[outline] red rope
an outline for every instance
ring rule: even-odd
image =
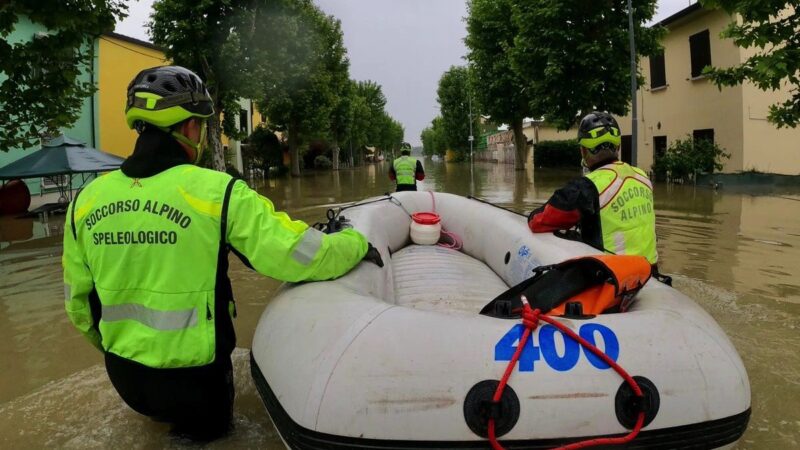
[[[601,350],[581,337],[563,324],[548,316],[542,315],[539,309],[532,310],[526,298],[522,296],[523,307],[522,314],[522,320],[525,330],[498,386],[492,399],[493,403],[498,403],[511,375],[515,368],[522,351],[533,330],[537,328],[540,319],[554,326],[562,332],[596,355],[612,368],[630,385],[636,396],[642,398],[643,394],[637,382],[619,365]],[[632,441],[639,433],[643,427],[645,415],[642,410],[638,416],[635,426],[628,434],[622,437],[589,439],[560,447],[556,450],[574,450],[603,445],[620,445]],[[493,450],[505,450],[495,436],[495,422],[493,417],[488,420],[488,438]]]

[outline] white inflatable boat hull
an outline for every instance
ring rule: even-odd
[[[531,234],[524,217],[460,196],[436,193],[436,212],[441,215],[443,228],[459,235],[465,243],[461,253],[438,247],[409,246],[409,214],[389,200],[348,209],[343,213],[382,253],[384,268],[366,262],[338,280],[285,286],[264,310],[253,339],[252,373],[270,415],[288,447],[301,449],[324,448],[487,448],[487,441],[467,426],[465,400],[472,387],[485,380],[500,380],[523,327],[518,322],[479,315],[480,309],[501,292],[531,276],[531,269],[597,251],[581,243],[564,240],[549,234]],[[750,414],[750,388],[747,374],[734,347],[714,320],[692,300],[672,288],[652,279],[640,292],[631,311],[623,314],[607,314],[584,320],[559,319],[571,329],[593,339],[632,375],[644,377],[656,387],[659,403],[655,417],[629,447],[666,448],[726,448],[744,433]],[[622,378],[552,327],[542,324],[535,332],[508,384],[519,401],[518,421],[500,439],[515,448],[545,448],[590,437],[627,434],[616,412]],[[402,192],[393,195],[409,213],[433,210],[429,192]]]

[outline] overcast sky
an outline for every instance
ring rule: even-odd
[[[387,111],[405,126],[405,139],[415,145],[420,145],[420,132],[438,112],[436,89],[439,78],[450,66],[462,64],[466,51],[463,41],[467,31],[463,19],[466,15],[466,2],[462,0],[315,0],[321,9],[341,20],[351,65],[351,77],[357,80],[373,80],[382,85],[387,99]],[[150,14],[152,0],[130,0],[129,5],[129,16],[115,27],[117,33],[149,41],[144,25]],[[659,0],[656,22],[694,3],[687,0]]]

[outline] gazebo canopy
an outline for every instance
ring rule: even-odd
[[[18,160],[0,168],[0,180],[51,177],[68,174],[105,172],[117,169],[125,159],[87,146],[82,142],[63,135],[44,144],[42,148]]]

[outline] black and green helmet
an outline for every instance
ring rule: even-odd
[[[129,84],[127,93],[126,118],[128,126],[132,129],[136,127],[137,122],[143,122],[152,124],[160,128],[167,128],[192,117],[206,118],[212,115],[214,111],[212,100],[202,80],[193,72],[181,66],[160,66],[141,71]]]
[[[595,111],[585,116],[581,121],[578,132],[578,139],[580,145],[594,153],[603,149],[615,150],[621,145],[621,134],[619,126],[616,120],[610,114],[603,112]]]

